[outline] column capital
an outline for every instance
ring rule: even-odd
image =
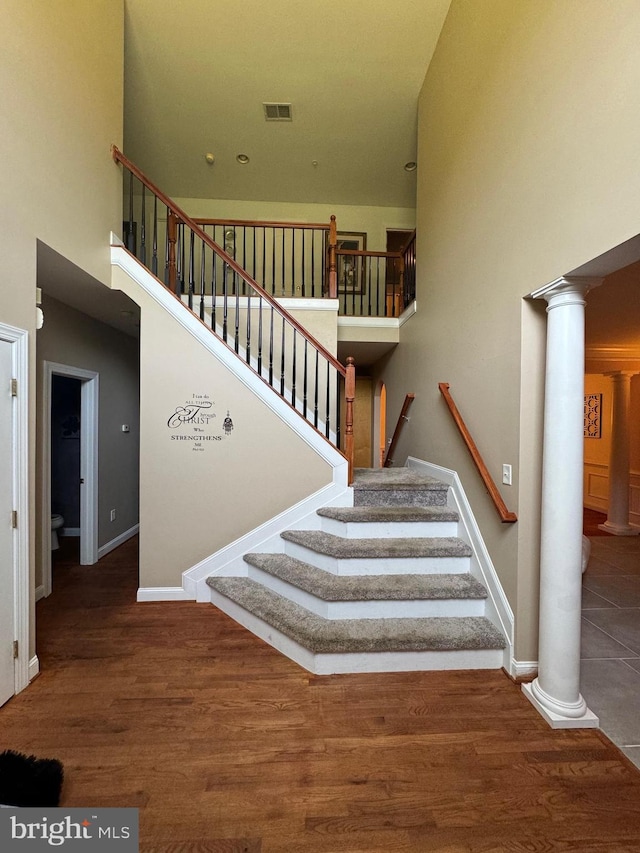
[[[634,376],[639,375],[640,371],[636,370],[627,370],[622,369],[618,370],[606,371],[603,375],[607,377],[616,378],[620,379],[624,377],[632,378]]]
[[[542,298],[546,300],[551,308],[561,304],[585,304],[584,298],[589,291],[602,284],[603,278],[598,277],[576,276],[567,277],[563,276],[530,293],[531,298]]]

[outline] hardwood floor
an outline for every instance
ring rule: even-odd
[[[640,850],[640,774],[604,736],[594,730],[552,731],[511,681],[501,672],[473,672],[311,676],[208,605],[189,602],[135,604],[137,543],[133,539],[92,567],[78,567],[71,558],[55,561],[53,595],[38,604],[38,650],[42,673],[31,686],[0,709],[0,747],[61,759],[65,768],[63,806],[134,806],[140,808],[141,852],[150,853],[392,853],[399,851],[470,853],[573,851],[580,853],[629,853]]]

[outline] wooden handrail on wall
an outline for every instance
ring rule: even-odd
[[[389,447],[385,458],[383,467],[388,468],[393,464],[393,455],[403,427],[405,423],[409,420],[407,416],[410,407],[416,395],[411,393],[406,395]]]
[[[450,411],[484,483],[487,490],[503,523],[513,523],[517,521],[517,515],[508,510],[500,493],[485,464],[483,459],[465,424],[449,391],[450,383],[439,383],[438,387],[445,400]]]

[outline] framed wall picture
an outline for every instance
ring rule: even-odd
[[[337,234],[337,248],[339,252],[336,258],[338,292],[342,294],[362,294],[365,290],[365,266],[362,256],[348,254],[348,251],[366,251],[366,232],[339,232]]]
[[[584,438],[601,438],[602,394],[589,394],[584,396]]]

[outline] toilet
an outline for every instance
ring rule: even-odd
[[[52,514],[51,519],[51,551],[55,550],[59,548],[59,544],[57,531],[64,526],[64,519],[61,515],[57,514]]]

